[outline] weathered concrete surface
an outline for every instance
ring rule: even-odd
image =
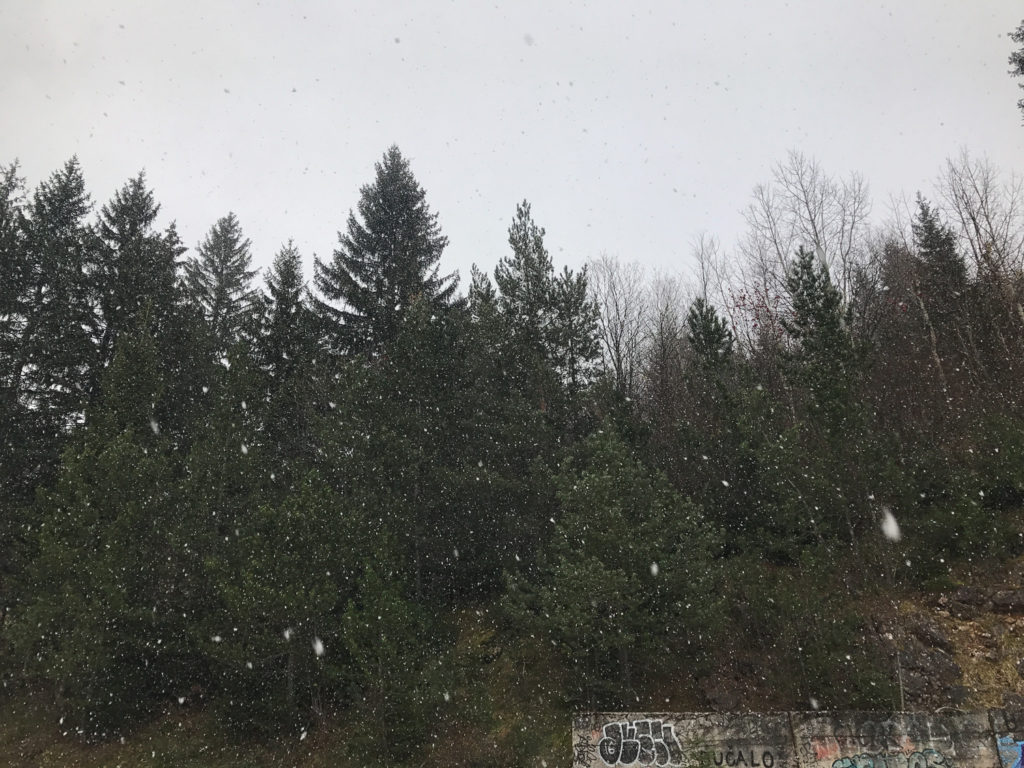
[[[574,766],[669,766],[698,765],[719,768],[798,768],[793,759],[789,722],[787,714],[681,713],[601,713],[577,716],[573,724]]]
[[[989,712],[944,714],[847,712],[838,713],[800,712],[765,714],[702,713],[590,713],[577,715],[572,722],[573,768],[603,768],[607,766],[684,766],[688,768],[1024,768],[1024,712],[993,710]]]
[[[941,715],[907,713],[891,714],[847,712],[843,713],[790,713],[790,717],[800,768],[965,768],[969,766],[993,768],[999,764],[988,713]]]

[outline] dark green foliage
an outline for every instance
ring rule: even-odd
[[[32,659],[31,672],[54,686],[71,725],[90,737],[107,737],[125,731],[160,705],[170,701],[201,673],[187,637],[190,610],[189,593],[178,585],[189,579],[186,531],[181,528],[181,500],[168,447],[154,419],[154,404],[160,400],[162,385],[154,341],[144,331],[125,337],[103,383],[104,396],[87,433],[69,447],[55,488],[40,495],[37,514],[38,555],[26,575],[27,606],[12,630],[23,655]]]
[[[341,349],[380,355],[395,338],[408,310],[417,300],[425,302],[434,313],[441,312],[452,303],[457,283],[456,275],[440,276],[438,263],[447,241],[427,203],[425,193],[413,176],[410,165],[396,146],[391,146],[376,167],[376,179],[361,189],[358,213],[350,212],[345,233],[339,233],[339,244],[330,263],[315,261],[314,281],[317,289],[328,301],[317,301],[317,309],[325,328]],[[341,303],[340,309],[329,302]]]
[[[95,334],[98,360],[94,375],[96,388],[103,369],[110,363],[120,335],[135,331],[144,313],[157,339],[163,340],[177,319],[178,295],[178,259],[184,251],[173,226],[161,235],[152,229],[160,209],[148,187],[143,173],[128,182],[101,211],[98,231],[101,241],[97,261],[91,275],[98,312]]]
[[[509,332],[504,355],[515,366],[511,372],[520,391],[544,412],[551,408],[564,420],[576,417],[567,411],[567,406],[593,378],[600,351],[597,322],[597,308],[587,291],[586,268],[575,274],[567,268],[557,275],[544,243],[545,230],[533,220],[529,202],[519,204],[507,238],[513,252],[501,260],[495,270],[495,280],[498,290],[497,304]]]
[[[774,707],[895,707],[892,662],[871,621],[879,595],[949,583],[956,566],[981,567],[1021,548],[1024,448],[1021,411],[1019,275],[969,269],[940,211],[920,200],[911,244],[889,241],[844,279],[844,296],[811,251],[798,249],[786,278],[781,321],[760,306],[753,317],[775,328],[745,328],[742,308],[661,297],[635,358],[646,362],[632,395],[597,373],[597,316],[584,271],[557,271],[527,202],[518,206],[493,281],[474,267],[466,301],[438,270],[445,239],[406,160],[391,147],[366,187],[330,264],[315,262],[320,302],[307,293],[300,254],[289,241],[266,274],[266,296],[254,293],[248,243],[232,215],[217,222],[182,277],[176,229],[155,230],[159,208],[142,175],[126,183],[91,225],[89,199],[74,159],[28,196],[14,166],[0,170],[0,387],[0,672],[5,688],[50,695],[66,724],[93,739],[122,734],[159,713],[204,709],[237,738],[279,738],[290,748],[321,720],[345,722],[350,755],[405,765],[459,753],[458,732],[476,744],[463,758],[486,763],[492,743],[510,765],[554,738],[529,717],[566,707],[645,709],[671,692],[697,690],[703,676],[734,675]],[[497,681],[515,688],[515,708],[540,707],[510,723]],[[887,510],[898,518],[902,539],[887,538],[879,526]]]
[[[96,356],[90,330],[95,324],[88,272],[96,256],[97,244],[93,231],[86,221],[91,205],[77,159],[73,159],[38,187],[33,196],[25,226],[24,244],[27,254],[25,265],[29,273],[25,284],[27,294],[18,323],[20,328],[19,350],[7,375],[8,386],[24,403],[30,403],[43,423],[55,434],[66,432],[81,417]]]
[[[217,557],[208,557],[207,567],[216,589],[215,607],[194,623],[195,639],[211,662],[212,678],[227,723],[240,733],[257,732],[276,736],[309,724],[310,713],[339,695],[351,681],[347,652],[342,641],[340,615],[349,597],[356,594],[364,551],[370,540],[361,511],[342,504],[313,474],[278,506],[262,506],[237,523]]]
[[[599,707],[624,707],[641,676],[661,670],[658,659],[678,661],[682,654],[692,663],[705,660],[716,610],[717,570],[712,561],[721,548],[723,534],[707,523],[700,509],[678,497],[661,476],[643,467],[614,432],[602,430],[580,445],[575,460],[567,462],[557,480],[559,509],[555,524],[542,553],[542,567],[535,581],[513,580],[509,610],[558,647],[576,682],[572,695]]]
[[[1009,57],[1009,63],[1011,67],[1010,74],[1015,77],[1020,77],[1024,76],[1024,21],[1015,30],[1010,33],[1010,39],[1022,47],[1012,52]],[[1019,108],[1024,112],[1024,97],[1017,102]]]
[[[258,295],[250,284],[257,271],[251,269],[250,241],[243,235],[240,224],[232,212],[215,223],[197,250],[197,257],[186,264],[185,281],[191,299],[202,311],[218,350],[224,352],[241,338],[251,322]]]
[[[849,425],[852,385],[857,374],[855,353],[842,296],[832,282],[827,266],[816,259],[815,252],[800,246],[786,280],[792,306],[791,316],[782,320],[782,325],[794,347],[795,376],[807,387],[813,417],[830,435],[839,436]]]
[[[787,708],[802,709],[815,702],[823,709],[889,710],[899,706],[898,694],[886,648],[871,630],[869,621],[850,604],[839,573],[825,563],[836,555],[820,549],[813,557],[805,557],[801,569],[766,567],[757,563],[737,561],[730,571],[726,600],[733,610],[728,625],[736,631],[725,635],[722,650],[755,672]]]
[[[315,318],[308,306],[300,254],[290,241],[278,253],[266,278],[268,295],[264,296],[261,333],[256,346],[261,371],[266,380],[263,410],[263,428],[269,461],[273,462],[283,482],[291,482],[303,464],[308,465],[313,459],[313,442],[312,433],[317,407],[322,366],[318,366]]]
[[[436,713],[449,695],[450,678],[445,674],[451,641],[435,614],[426,606],[405,595],[405,585],[400,573],[385,564],[395,560],[382,549],[377,549],[381,565],[368,565],[358,587],[358,596],[349,602],[342,619],[341,636],[350,659],[348,674],[356,687],[357,700],[368,741],[375,752],[391,759],[405,759],[431,736],[435,735]]]
[[[733,335],[726,323],[718,314],[714,307],[702,297],[698,297],[690,307],[686,318],[687,332],[687,339],[696,358],[701,366],[709,369],[718,367],[729,361],[733,351]]]

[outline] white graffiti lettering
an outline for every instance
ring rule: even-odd
[[[609,723],[604,726],[603,736],[598,745],[598,753],[604,763],[610,766],[618,765],[667,766],[682,765],[683,753],[675,734],[673,725],[664,723],[660,720],[644,719]]]

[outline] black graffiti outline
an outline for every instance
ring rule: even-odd
[[[831,768],[952,768],[952,765],[942,753],[937,750],[929,748],[908,753],[862,753],[855,755],[838,758],[832,764]]]
[[[585,734],[581,734],[574,746],[575,752],[574,764],[587,768],[591,768],[597,749]]]
[[[711,758],[716,768],[720,768],[724,765],[728,768],[773,768],[775,763],[775,757],[772,751],[767,749],[761,751],[760,762],[757,761],[757,756],[752,748],[747,750],[730,748],[711,754]]]
[[[677,765],[681,765],[683,760],[683,751],[675,735],[674,724],[665,724],[659,719],[639,719],[632,721],[622,721],[607,723],[603,729],[603,736],[598,745],[598,753],[604,763],[609,766],[638,764],[642,766],[654,765],[659,767]]]

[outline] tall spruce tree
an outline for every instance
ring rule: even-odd
[[[279,250],[265,279],[268,294],[264,297],[263,326],[260,345],[262,365],[271,377],[280,381],[285,379],[303,360],[308,353],[311,334],[307,307],[304,300],[306,287],[302,270],[301,255],[291,240]]]
[[[396,146],[391,146],[377,165],[375,180],[362,188],[357,213],[349,211],[346,233],[339,233],[339,245],[329,263],[314,261],[314,284],[326,301],[316,300],[317,312],[337,349],[379,355],[393,342],[409,309],[417,299],[423,301],[436,313],[452,304],[457,284],[457,275],[439,275],[439,260],[449,240],[441,233],[436,214],[427,206],[425,193],[413,176],[409,163]]]
[[[923,197],[917,198],[918,212],[911,226],[919,259],[920,287],[923,299],[928,302],[932,317],[940,321],[949,320],[962,302],[962,296],[967,284],[967,271],[965,261],[957,249],[955,233],[939,219],[938,214]]]
[[[101,210],[98,228],[102,243],[92,277],[97,313],[96,340],[98,359],[93,378],[93,396],[105,367],[112,361],[117,341],[122,334],[135,332],[143,315],[153,326],[153,333],[160,336],[168,331],[174,320],[178,297],[178,260],[183,251],[173,226],[162,234],[153,228],[160,209],[146,183],[144,172],[127,182]]]
[[[91,204],[77,158],[73,158],[35,190],[29,210],[24,243],[27,253],[23,267],[28,272],[24,287],[25,302],[20,306],[18,351],[6,375],[9,388],[32,407],[36,415],[48,423],[47,429],[61,434],[81,417],[92,369],[96,362],[94,345],[89,330],[95,326],[95,318],[90,299],[89,270],[96,257],[96,237],[86,220]]]
[[[262,331],[257,346],[260,367],[266,381],[265,433],[272,457],[279,465],[281,474],[311,456],[313,448],[311,428],[318,391],[315,368],[316,360],[316,342],[314,318],[306,302],[307,291],[302,271],[301,254],[290,240],[277,254],[265,279],[267,289],[262,316]]]
[[[241,338],[252,317],[258,295],[251,284],[257,270],[251,269],[250,241],[244,237],[239,223],[233,212],[229,213],[214,224],[197,250],[197,257],[186,265],[186,285],[192,299],[202,310],[219,351],[225,351]]]
[[[89,426],[74,437],[74,450],[67,451],[55,487],[38,495],[38,554],[23,577],[28,597],[16,620],[12,637],[37,676],[59,686],[70,721],[89,737],[111,737],[150,713],[158,703],[183,692],[201,675],[188,648],[187,619],[195,607],[190,601],[191,585],[205,580],[188,566],[196,530],[181,526],[183,505],[174,468],[174,451],[153,415],[164,390],[156,345],[141,320],[138,333],[122,335],[113,361],[102,379],[103,396],[90,415]]]
[[[588,381],[600,352],[597,323],[597,308],[587,291],[586,268],[577,273],[565,268],[557,275],[544,242],[545,230],[534,221],[529,203],[525,200],[517,206],[514,220],[508,231],[508,241],[513,253],[501,260],[495,270],[495,279],[499,292],[498,305],[507,322],[513,349],[509,350],[516,360],[525,384],[544,410],[561,394],[560,389],[573,396]]]
[[[729,359],[732,353],[733,335],[724,319],[719,316],[715,308],[702,297],[697,297],[691,305],[686,318],[687,332],[687,340],[699,364],[705,368],[715,368]]]
[[[1024,77],[1024,20],[1016,29],[1010,33],[1011,40],[1021,46],[1010,54],[1008,62],[1011,66],[1010,74],[1014,77]],[[1016,102],[1020,110],[1024,113],[1024,97]],[[1024,83],[1019,86],[1024,88]]]

